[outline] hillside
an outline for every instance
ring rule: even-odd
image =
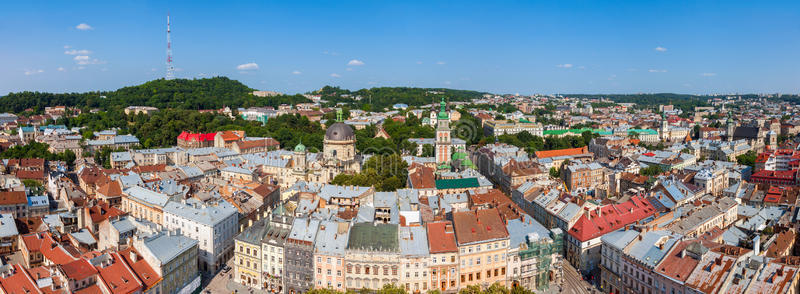
[[[254,90],[239,82],[225,77],[210,78],[198,79],[153,80],[140,85],[125,87],[114,91],[58,94],[39,92],[28,92],[12,93],[0,98],[0,112],[11,112],[18,113],[30,108],[36,113],[42,112],[45,107],[61,105],[82,108],[97,108],[106,109],[122,107],[133,105],[150,106],[161,108],[192,109],[216,109],[224,107],[276,106],[285,103],[293,104],[310,101],[301,95],[287,95],[264,98],[251,95]]]
[[[440,88],[422,88],[400,87],[381,87],[352,91],[330,86],[326,86],[321,89],[312,93],[322,95],[322,99],[326,100],[332,105],[338,103],[349,103],[361,108],[368,108],[376,110],[388,108],[397,103],[403,103],[412,106],[418,106],[438,102],[443,96],[450,101],[468,101],[474,98],[480,98],[487,93],[467,90],[459,90]],[[354,100],[356,96],[361,96],[362,100]],[[340,97],[343,95],[350,95],[350,97]]]

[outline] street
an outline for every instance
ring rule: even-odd
[[[594,288],[586,281],[582,280],[581,275],[567,262],[562,263],[563,267],[563,288],[562,293],[578,294],[599,293],[599,291]]]

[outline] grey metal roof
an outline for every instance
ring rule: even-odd
[[[618,231],[611,232],[601,237],[603,244],[614,248],[617,250],[621,250],[623,249],[638,236],[639,232],[634,230],[616,230]]]
[[[673,233],[667,230],[659,230],[655,231],[650,231],[643,234],[641,241],[635,242],[628,250],[627,254],[650,267],[655,267],[681,237],[681,236]]]
[[[114,220],[111,221],[111,225],[121,234],[126,233],[132,231],[136,229],[136,226],[132,220],[128,217],[125,217]]]
[[[97,243],[91,232],[84,228],[79,231],[71,233],[70,234],[70,235],[81,243],[84,244],[92,245]]]
[[[397,196],[395,192],[376,192],[373,197],[373,206],[381,208],[390,207],[397,204]]]
[[[426,231],[424,227],[419,226],[417,227],[399,227],[399,236],[398,240],[401,253],[405,256],[412,256],[416,257],[425,256],[429,254],[427,235]]]
[[[124,194],[128,195],[129,198],[133,198],[139,201],[153,206],[162,207],[166,206],[169,198],[166,194],[160,193],[137,186],[134,186],[124,190]]]
[[[367,192],[371,188],[369,187],[345,186],[341,186],[329,184],[325,184],[321,189],[318,196],[329,202],[332,197],[341,198],[355,198]]]
[[[238,215],[238,210],[232,205],[225,200],[221,200],[207,204],[191,197],[184,202],[169,202],[163,209],[165,213],[168,213],[209,226],[213,226],[232,215]]]
[[[4,214],[0,214],[0,238],[9,237],[15,236],[19,234],[12,213],[6,213]]]
[[[525,243],[529,236],[537,235],[537,239],[542,238],[548,238],[549,240],[550,231],[531,217],[526,215],[524,223],[521,218],[509,220],[506,226],[509,234],[510,243],[509,247],[513,248]]]
[[[315,253],[332,256],[343,256],[347,245],[349,233],[349,228],[347,223],[341,223],[330,221],[322,221],[319,226],[319,230],[316,236],[315,249]]]
[[[169,234],[161,232],[153,236],[145,238],[144,243],[145,247],[160,261],[163,266],[184,252],[194,247],[199,243],[195,240],[182,235]]]
[[[292,227],[292,229],[288,237],[288,238],[296,240],[304,241],[313,243],[315,240],[320,221],[315,219],[304,218],[295,218]]]

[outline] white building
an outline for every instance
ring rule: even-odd
[[[179,231],[183,235],[198,241],[199,257],[199,270],[212,272],[223,266],[226,260],[233,256],[233,245],[238,226],[238,210],[224,199],[216,202],[204,203],[193,198],[179,202],[169,202],[164,208],[164,219],[163,223],[166,228],[173,231]]]

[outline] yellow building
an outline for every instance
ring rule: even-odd
[[[144,219],[150,222],[158,224],[163,224],[163,209],[169,200],[167,195],[153,191],[138,186],[134,186],[124,190],[122,200],[122,210],[128,213],[138,219]]]
[[[459,282],[461,289],[474,284],[486,288],[495,283],[505,286],[507,265],[506,254],[509,242],[509,234],[496,208],[458,212],[453,213],[453,217],[459,254]]]
[[[262,219],[246,229],[235,238],[234,243],[234,266],[235,270],[234,277],[234,281],[243,285],[257,289],[261,289],[263,284],[262,281],[262,272],[261,267],[262,261],[261,256],[262,240],[270,227],[266,219]]]

